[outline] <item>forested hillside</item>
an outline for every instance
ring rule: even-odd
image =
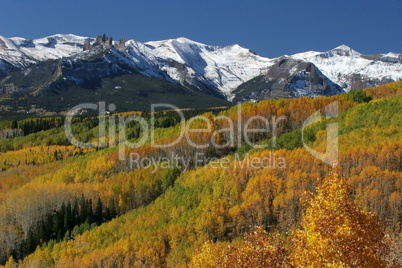
[[[125,150],[125,161],[119,160],[119,144],[106,148],[78,148],[70,144],[64,132],[64,118],[43,118],[2,121],[1,129],[21,129],[25,136],[0,140],[0,263],[8,267],[210,267],[281,267],[320,267],[329,264],[339,267],[397,267],[402,265],[401,249],[402,199],[402,98],[402,81],[382,86],[329,97],[266,100],[225,109],[206,111],[190,111],[185,114],[186,120],[200,114],[211,122],[210,131],[188,134],[193,143],[209,145],[198,149],[183,138],[170,148],[154,148],[149,138],[143,147]],[[180,137],[180,119],[175,111],[157,113],[155,143],[164,145]],[[321,161],[308,152],[301,142],[324,154],[327,144],[327,124],[339,123],[339,163],[335,168]],[[72,130],[78,140],[92,143],[98,139],[99,126],[95,117],[75,117]],[[254,132],[246,138],[243,123],[257,115],[276,123],[277,138],[270,132]],[[132,168],[129,157],[133,154],[161,161],[147,168]],[[144,134],[139,123],[130,122],[124,134],[130,142],[139,141]],[[121,131],[107,118],[106,145]],[[326,106],[336,101],[338,106],[339,117],[325,117]],[[302,129],[305,121],[316,111],[320,111],[321,121]],[[206,127],[206,122],[196,117],[190,125],[193,129]],[[173,155],[188,159],[188,165],[175,163]],[[231,127],[229,120],[220,120],[224,116],[233,122],[234,134],[221,130]],[[249,128],[261,128],[261,121],[253,120]],[[270,165],[254,167],[249,161],[259,161]],[[142,111],[141,116],[151,123],[150,115]],[[208,160],[199,163],[197,154]],[[262,146],[252,148],[246,141]]]

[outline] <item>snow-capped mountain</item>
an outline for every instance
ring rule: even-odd
[[[87,38],[70,34],[59,34],[39,39],[30,40],[18,37],[8,39],[15,44],[19,51],[37,61],[41,61],[58,59],[71,56],[80,52],[83,50],[83,44]]]
[[[292,57],[301,58],[313,63],[315,65],[322,71],[324,75],[342,87],[345,91],[349,91],[351,89],[362,89],[360,88],[375,86],[386,83],[402,80],[402,54],[391,53],[375,55],[362,55],[344,44],[327,52],[322,53],[314,52],[301,53],[293,55]]]
[[[39,39],[31,40],[19,37],[7,38],[0,36],[0,59],[7,62],[16,67],[24,67],[30,64],[42,61],[60,59],[64,57],[69,57],[82,51],[84,42],[87,38],[69,34],[66,35],[60,34],[55,35]]]
[[[257,101],[262,99],[279,98],[290,98],[307,96],[314,97],[326,95],[326,96],[340,94],[344,92],[341,87],[329,79],[312,63],[302,58],[288,56],[284,56],[273,60],[273,65],[269,67],[268,71],[263,74],[252,79],[238,87],[233,93],[235,96],[235,101]]]
[[[206,45],[183,38],[143,43],[133,40],[125,41],[125,49],[120,52],[120,56],[124,57],[126,62],[145,75],[164,79],[168,78],[179,83],[197,86],[208,86],[216,88],[230,98],[232,92],[236,87],[265,71],[271,64],[270,59],[256,55],[249,50],[238,45],[223,47]],[[70,34],[64,35],[59,34],[39,39],[31,40],[17,37],[11,38],[0,37],[0,44],[5,44],[0,51],[0,59],[14,67],[23,68],[31,64],[42,61],[60,59],[74,56],[81,58],[79,54],[82,53],[86,38]]]
[[[52,61],[55,69],[51,74],[47,74],[50,80],[44,84],[49,86],[55,78],[62,76],[65,81],[73,82],[80,86],[86,86],[91,79],[98,79],[125,74],[133,74],[138,73],[147,77],[160,79],[192,90],[202,92],[211,96],[223,97],[229,100],[258,100],[263,98],[313,96],[338,94],[351,89],[357,89],[402,80],[402,55],[395,53],[372,55],[363,55],[344,45],[326,52],[311,51],[272,59],[261,57],[249,50],[238,45],[224,46],[212,46],[182,38],[142,43],[134,40],[116,42],[106,37],[89,38],[70,34],[59,34],[33,40],[18,37],[8,38],[0,36],[0,93],[2,87],[7,86],[6,94],[24,88],[30,88],[30,84],[14,85],[9,75],[20,70],[25,77],[31,72],[34,65],[52,67],[42,63]],[[40,88],[45,88],[42,83]]]
[[[272,64],[271,60],[254,54],[250,50],[237,45],[223,47],[211,46],[192,41],[185,38],[176,39],[145,43],[149,53],[154,60],[159,63],[159,68],[167,73],[173,79],[182,83],[186,82],[192,84],[204,83],[219,89],[224,94],[230,98],[233,90],[243,83],[259,75],[268,69]],[[177,68],[178,63],[182,68]]]

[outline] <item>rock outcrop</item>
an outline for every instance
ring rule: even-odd
[[[116,49],[121,50],[119,51],[124,51],[125,47],[125,38],[121,38],[117,44],[115,44]]]
[[[0,39],[0,49],[6,49],[7,47],[4,41]]]
[[[92,47],[92,45],[90,43],[90,38],[89,38],[85,40],[84,45],[84,49],[82,50],[86,51],[91,49]]]
[[[63,75],[62,72],[62,63],[63,62],[59,61],[53,73],[53,76],[52,76],[54,80],[55,80]]]
[[[113,41],[112,37],[107,37],[104,33],[103,36],[97,36],[95,40],[95,42],[93,46],[103,45],[107,48],[111,49],[113,45]]]
[[[94,43],[92,45],[90,38],[86,39],[84,45],[83,51],[85,51],[89,50],[94,47],[102,45],[109,49],[111,49],[113,46],[113,38],[111,37],[109,37],[104,34],[102,36],[98,35],[95,39]],[[123,38],[121,38],[117,44],[116,43],[115,47],[120,50],[124,50],[125,48],[125,39]]]

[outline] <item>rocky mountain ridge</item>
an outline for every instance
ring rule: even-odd
[[[105,35],[94,38],[83,37],[70,34],[64,35],[58,34],[53,36],[32,40],[17,37],[9,38],[0,36],[0,94],[10,94],[20,90],[37,91],[50,86],[57,79],[62,80],[69,85],[73,83],[81,87],[98,88],[101,79],[125,75],[139,74],[153,79],[158,79],[207,95],[232,101],[256,101],[267,98],[333,95],[347,91],[402,80],[402,54],[390,53],[375,55],[363,55],[344,45],[325,52],[310,51],[271,59],[259,56],[248,49],[238,45],[224,46],[211,46],[183,38],[155,41],[143,43],[138,41],[121,39],[117,42]],[[48,80],[41,83],[33,82],[29,83],[29,74],[42,67],[53,68]],[[25,77],[26,84],[16,81],[15,77]],[[65,86],[59,83],[58,88]]]

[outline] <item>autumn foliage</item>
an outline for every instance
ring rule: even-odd
[[[289,267],[290,265],[288,254],[289,253],[285,246],[284,238],[278,233],[268,233],[260,227],[256,227],[254,231],[246,233],[244,235],[242,243],[238,246],[228,246],[226,249],[212,242],[208,242],[203,245],[201,252],[195,254],[191,262],[190,267],[198,268],[231,267],[235,268],[238,267],[246,268],[263,267]]]
[[[332,171],[331,175],[318,184],[316,195],[306,191],[302,203],[305,210],[301,223],[301,228],[294,228],[290,237],[283,237],[277,232],[268,233],[258,226],[255,231],[246,233],[240,246],[229,246],[225,248],[218,243],[207,242],[203,246],[201,251],[193,256],[191,267],[334,267],[386,267],[385,255],[388,251],[388,247],[384,242],[384,231],[376,215],[362,210],[348,197],[348,188],[343,179],[339,178],[337,173]]]
[[[127,150],[126,159],[133,152],[143,157],[170,156],[172,152],[194,162],[195,152],[227,161],[227,168],[215,168],[207,163],[198,167],[171,166],[167,169],[130,168],[129,161],[119,161],[117,147],[82,150],[67,144],[62,127],[42,126],[43,120],[31,126],[51,128],[45,131],[38,129],[26,136],[0,141],[0,262],[12,267],[187,267],[190,263],[195,267],[349,267],[381,267],[387,264],[397,267],[402,264],[400,255],[402,214],[402,185],[401,168],[402,142],[402,102],[399,94],[401,86],[399,82],[382,88],[364,90],[373,100],[361,103],[349,101],[345,95],[328,97],[268,100],[233,107],[218,114],[210,112],[203,114],[212,121],[211,130],[216,131],[230,126],[227,120],[215,119],[220,115],[229,116],[234,122],[234,133],[222,132],[215,136],[218,144],[225,144],[233,137],[236,147],[195,149],[183,139],[169,149],[155,149],[148,143],[140,148]],[[107,215],[108,208],[115,206],[119,216],[115,218],[104,216],[96,221],[100,226],[81,229],[82,221],[71,222],[57,234],[53,233],[38,240],[38,246],[33,253],[21,259],[24,241],[29,241],[33,230],[40,233],[45,220],[56,222],[65,204],[73,204],[82,198],[95,201],[85,209],[95,211],[100,207],[98,215]],[[310,154],[303,148],[301,127],[306,119],[318,109],[324,115],[324,106],[338,100],[340,115],[336,118],[322,118],[322,121],[304,130],[307,145],[322,153],[326,147],[326,124],[339,122],[339,163],[337,173],[332,173],[332,168]],[[255,144],[269,144],[267,148],[259,149],[246,145],[242,126],[237,124],[239,112],[245,121],[255,115],[267,117],[270,122],[284,116],[278,123],[277,147],[273,146],[272,133],[253,133],[249,139]],[[179,137],[178,118],[162,112],[157,121],[155,143],[167,143]],[[81,118],[73,129],[81,141],[88,142],[96,139],[98,131],[95,119]],[[211,144],[212,133],[205,133],[189,135],[196,144]],[[272,159],[272,167],[249,167],[250,159]],[[127,136],[134,142],[141,133],[137,125],[127,128]],[[203,120],[193,120],[193,128],[205,128]],[[261,128],[263,123],[255,119],[249,127]],[[282,166],[278,168],[278,159],[283,159]]]
[[[302,227],[294,230],[291,239],[293,250],[291,255],[292,263],[298,267],[386,267],[386,264],[381,255],[387,251],[387,247],[382,241],[384,237],[384,233],[383,228],[375,215],[364,211],[354,204],[348,195],[349,191],[344,179],[338,177],[338,174],[333,173],[328,178],[324,179],[322,183],[317,186],[317,194],[306,193],[305,200],[303,200],[303,206],[306,210],[301,223]]]

